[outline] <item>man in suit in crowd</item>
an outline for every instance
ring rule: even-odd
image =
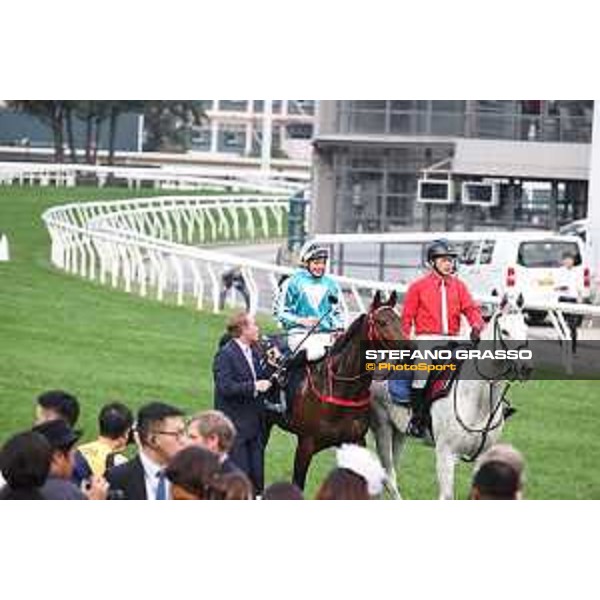
[[[222,473],[228,473],[239,470],[229,455],[233,446],[236,434],[235,426],[232,422],[225,414],[220,411],[214,410],[207,410],[196,415],[188,422],[188,436],[190,444],[206,448],[218,456],[221,466]]]
[[[237,432],[230,455],[234,463],[247,474],[253,484],[257,495],[262,492],[264,485],[264,404],[260,395],[268,391],[271,385],[260,363],[259,356],[255,346],[259,338],[259,329],[253,316],[247,313],[238,313],[232,317],[227,328],[231,339],[220,348],[214,360],[213,369],[215,389],[215,408],[226,414],[232,421]]]
[[[107,472],[106,477],[112,490],[121,490],[124,500],[166,500],[170,498],[170,487],[164,471],[170,460],[182,449],[186,446],[187,438],[183,412],[177,408],[160,402],[153,402],[142,407],[138,412],[136,430],[139,451],[136,457],[124,464],[114,467]]]

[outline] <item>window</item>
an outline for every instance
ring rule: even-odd
[[[222,110],[240,112],[244,112],[247,110],[248,100],[219,100],[219,109]]]
[[[578,245],[572,242],[545,241],[541,240],[533,242],[524,242],[520,244],[517,261],[519,265],[531,268],[557,268],[561,266],[562,262],[563,253],[567,252],[572,253],[575,257],[575,266],[580,265],[582,261]]]
[[[408,111],[419,110],[423,111],[427,109],[427,105],[428,101],[424,100],[391,100],[390,103],[392,111]]]
[[[311,139],[313,136],[313,123],[293,123],[286,126],[286,132],[288,137],[292,139]]]
[[[495,247],[495,241],[491,240],[484,240],[481,251],[480,260],[480,264],[490,264],[492,261],[493,254]]]
[[[463,100],[446,100],[442,101],[432,101],[432,111],[435,113],[461,113],[465,111],[466,102]]]
[[[475,264],[479,250],[481,242],[477,241],[469,241],[467,242],[462,242],[455,245],[456,248],[459,253],[458,260],[460,264],[467,265],[471,265]]]

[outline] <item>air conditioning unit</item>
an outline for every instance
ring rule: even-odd
[[[463,205],[469,205],[487,207],[494,207],[499,205],[499,183],[495,182],[463,182],[461,193],[461,201]]]
[[[450,180],[422,179],[418,181],[418,190],[417,201],[421,203],[438,204],[452,204],[454,201],[454,193],[453,182]]]

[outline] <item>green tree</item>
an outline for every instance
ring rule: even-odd
[[[143,113],[146,102],[138,100],[128,100],[124,101],[120,100],[112,100],[107,102],[108,106],[109,124],[109,145],[108,164],[110,165],[114,164],[115,142],[117,130],[118,119],[121,114],[132,112],[137,113]]]
[[[87,100],[75,101],[75,112],[78,118],[85,123],[85,162],[89,164],[95,164],[97,160],[97,153],[100,141],[101,125],[108,113],[107,101]]]
[[[190,130],[191,126],[200,124],[206,116],[205,111],[206,101],[200,100],[185,101],[181,100],[171,100],[167,101],[144,101],[144,113],[146,136],[145,150],[154,151],[184,151],[189,149],[190,139]]]
[[[7,102],[8,106],[14,110],[27,113],[37,118],[45,124],[50,126],[53,135],[55,158],[55,162],[59,163],[64,162],[64,128],[66,109],[66,101],[58,100],[16,100]]]

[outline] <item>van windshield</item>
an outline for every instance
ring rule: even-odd
[[[557,268],[561,266],[564,253],[571,253],[575,258],[575,265],[581,265],[581,257],[578,246],[575,242],[541,241],[525,242],[520,244],[517,261],[519,265],[530,268]]]

